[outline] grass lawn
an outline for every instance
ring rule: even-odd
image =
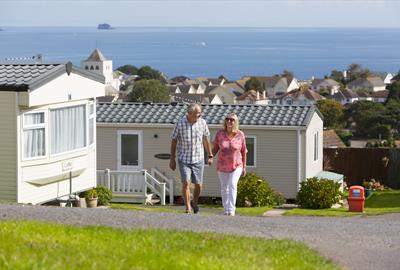
[[[348,209],[344,208],[332,209],[320,209],[316,210],[310,209],[302,209],[298,208],[287,211],[284,215],[288,216],[292,215],[313,216],[345,216],[368,215],[372,215],[392,213],[400,213],[400,190],[390,190],[386,191],[375,191],[365,202],[364,209],[364,213],[360,213],[348,212]]]
[[[157,205],[155,206],[151,206],[140,204],[132,204],[112,203],[110,208],[117,209],[121,209],[139,211],[146,211],[169,212],[177,212],[184,213],[184,210],[176,210],[177,207],[165,206],[161,206]],[[237,215],[246,216],[260,216],[264,213],[273,207],[251,207],[253,208],[238,207],[236,210]],[[200,204],[200,214],[207,214],[211,215],[215,214],[222,215],[223,213],[223,207],[219,205],[210,205]]]
[[[119,230],[103,227],[77,227],[26,221],[8,221],[0,223],[0,269],[168,269],[314,269],[340,269],[332,263],[304,245],[293,241],[281,240],[272,240],[224,235],[211,233],[197,233],[162,230]]]

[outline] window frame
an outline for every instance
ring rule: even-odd
[[[255,164],[251,165],[246,164],[247,169],[248,168],[257,168],[257,137],[254,135],[245,135],[245,137],[246,139],[251,138],[253,139],[254,145],[254,155],[253,157],[254,163]],[[247,156],[248,157],[249,152],[247,152]],[[247,163],[248,158],[247,158],[246,163]],[[246,143],[246,147],[247,149],[247,145]]]
[[[96,105],[94,101],[90,101],[87,106],[87,128],[87,145],[88,147],[93,145],[95,143],[96,139]],[[91,143],[90,140],[90,127],[91,129],[90,120],[93,119],[93,126],[92,124],[93,132],[93,140]],[[91,114],[91,106],[93,106],[93,111]]]
[[[313,133],[313,162],[317,162],[319,159],[319,132],[317,131]]]
[[[139,170],[143,169],[143,131],[141,130],[118,130],[117,133],[117,166],[118,170],[126,171],[133,170]],[[138,165],[133,166],[131,165],[122,165],[121,163],[122,159],[121,154],[122,156],[122,135],[138,135]]]
[[[86,134],[84,139],[85,145],[82,147],[71,150],[61,152],[57,153],[52,153],[51,151],[51,147],[49,147],[50,151],[49,153],[50,157],[50,158],[55,157],[61,156],[65,154],[76,153],[74,152],[79,152],[88,148],[88,131],[89,120],[88,115],[87,104],[83,103],[83,104],[72,105],[63,107],[50,108],[48,109],[49,113],[49,129],[51,129],[52,128],[50,123],[51,121],[51,111],[52,111],[69,108],[74,107],[79,107],[81,106],[85,108],[85,114],[86,125],[84,129]],[[48,141],[50,145],[51,143],[54,138],[52,138],[49,133],[49,136]]]
[[[47,158],[47,155],[49,151],[48,138],[48,110],[41,109],[41,110],[34,111],[30,111],[22,113],[22,121],[21,147],[21,160],[24,161],[35,160]],[[24,132],[27,130],[40,129],[44,128],[44,137],[45,151],[44,155],[32,157],[25,157],[24,148]],[[39,113],[43,113],[44,115],[44,123],[37,124],[25,125],[25,116],[31,114],[37,114]]]

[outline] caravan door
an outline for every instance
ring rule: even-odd
[[[118,130],[118,149],[117,153],[118,157],[117,156],[118,164],[118,170],[133,171],[137,171],[143,169],[143,131],[127,130]]]

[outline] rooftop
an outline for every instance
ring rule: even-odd
[[[206,120],[208,124],[222,124],[227,114],[234,111],[239,117],[241,125],[270,126],[306,127],[311,119],[311,117],[315,111],[319,113],[314,106],[293,106],[271,105],[226,105],[208,104],[202,106],[202,117]],[[155,124],[175,124],[180,118],[186,114],[188,104],[169,104],[129,103],[97,103],[97,123],[132,123]]]

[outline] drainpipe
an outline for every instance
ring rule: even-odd
[[[301,134],[300,129],[297,129],[297,189],[296,191],[298,192],[300,187],[301,177]]]

